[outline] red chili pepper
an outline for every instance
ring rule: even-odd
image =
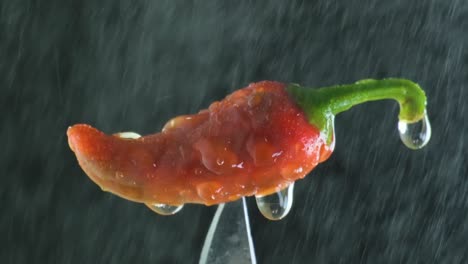
[[[319,89],[307,89],[299,86],[267,81],[255,83],[233,93],[221,101],[211,104],[209,108],[194,115],[179,116],[169,121],[159,133],[133,139],[123,138],[117,135],[107,135],[88,125],[81,124],[70,127],[67,132],[70,146],[75,153],[79,163],[88,176],[103,189],[130,200],[147,204],[158,204],[179,205],[187,203],[197,203],[209,205],[232,201],[244,196],[271,194],[285,188],[292,183],[308,174],[317,164],[326,160],[334,150],[334,133],[333,128],[334,116],[354,105],[365,101],[392,98],[401,103],[400,119],[410,123],[421,120],[425,114],[426,97],[419,86],[409,81],[400,79],[367,80],[344,86],[336,86]]]

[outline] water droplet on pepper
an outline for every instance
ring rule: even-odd
[[[264,196],[256,196],[256,200],[257,206],[260,211],[265,218],[272,220],[279,220],[285,217],[289,212],[292,206],[293,202],[293,195],[294,183],[291,183],[288,187],[282,190],[272,194]]]
[[[136,139],[141,137],[142,136],[137,133],[133,132],[118,132],[120,133],[115,133],[114,135],[121,138],[126,139]]]
[[[222,192],[223,188],[222,184],[215,182],[207,182],[205,183],[201,183],[197,185],[197,192],[200,197],[201,198],[208,203],[212,203],[217,199],[224,196]]]
[[[224,159],[220,158],[217,158],[216,162],[218,166],[219,165],[220,166],[224,164]]]
[[[116,171],[115,176],[116,178],[120,179],[125,177],[125,176],[122,172],[118,171]]]
[[[239,160],[236,154],[229,147],[227,143],[214,139],[208,139],[204,138],[199,140],[194,144],[194,148],[200,152],[201,156],[201,161],[205,168],[214,173],[219,175],[232,172],[237,168],[232,166],[238,164]]]
[[[153,211],[161,215],[173,215],[180,211],[183,207],[183,205],[178,206],[174,206],[165,204],[161,204],[157,203],[158,204],[147,204],[145,205]]]

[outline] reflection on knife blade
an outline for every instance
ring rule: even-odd
[[[251,233],[246,201],[244,199],[226,204],[220,204],[214,216],[206,237],[202,250],[199,264],[238,264],[249,263],[256,264],[255,252]]]

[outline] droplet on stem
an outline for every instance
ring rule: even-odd
[[[414,150],[419,149],[425,146],[429,141],[431,137],[431,127],[429,119],[426,113],[423,118],[419,121],[414,123],[410,123],[403,121],[399,121],[398,128],[401,140],[407,147]]]
[[[183,207],[183,205],[178,206],[174,206],[165,204],[146,204],[146,206],[150,208],[153,211],[161,215],[173,215],[179,212]]]
[[[263,215],[270,220],[279,220],[285,217],[289,212],[292,207],[293,201],[293,195],[294,183],[291,183],[288,187],[284,189],[273,194],[268,195],[264,196],[256,196],[256,201],[258,208]]]

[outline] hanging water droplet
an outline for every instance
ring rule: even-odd
[[[136,139],[141,137],[142,136],[137,133],[133,132],[118,132],[120,133],[115,133],[114,135],[121,138],[128,139]]]
[[[292,206],[293,202],[293,195],[294,183],[291,183],[288,187],[282,190],[270,195],[264,196],[256,196],[256,201],[258,208],[263,215],[268,219],[273,220],[279,220],[285,217],[289,212]]]
[[[153,211],[161,215],[173,215],[180,211],[183,207],[183,205],[178,206],[174,206],[165,204],[146,204],[146,206],[150,208]]]
[[[404,121],[399,121],[398,126],[400,137],[402,141],[408,148],[416,150],[421,148],[425,146],[429,141],[431,137],[431,127],[429,119],[427,114],[425,114],[423,119],[417,122],[413,123],[408,123]]]

